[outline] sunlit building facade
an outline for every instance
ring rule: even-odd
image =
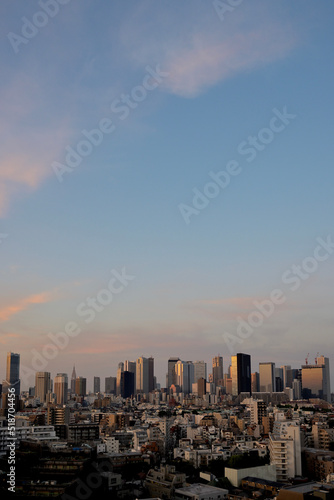
[[[232,366],[231,370],[232,378],[232,395],[238,395],[245,392],[247,393],[251,393],[251,359],[250,355],[242,353],[238,353],[231,357]]]
[[[275,363],[269,362],[265,363],[259,363],[259,374],[260,388],[260,392],[270,392],[268,393],[276,392],[275,368]]]
[[[312,365],[302,365],[302,397],[307,399],[312,398],[318,398],[323,399],[329,402],[331,401],[329,382],[329,377],[327,380],[327,373],[329,375],[329,365],[327,369],[326,364],[316,364]]]

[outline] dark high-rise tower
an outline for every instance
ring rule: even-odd
[[[136,392],[136,361],[133,361],[125,360],[124,367],[124,371],[126,371],[130,372],[134,374],[134,395]]]
[[[20,365],[20,355],[12,352],[8,352],[7,355],[6,377],[6,381],[3,385],[3,393],[8,391],[4,389],[13,388],[15,388],[15,392],[17,396],[20,394],[20,381],[19,377]]]
[[[134,383],[135,377],[133,372],[125,371],[121,373],[121,396],[124,398],[128,398],[134,395]]]
[[[106,377],[105,380],[105,393],[108,394],[116,394],[116,377]]]
[[[93,391],[95,394],[100,392],[100,377],[94,376],[94,389]]]
[[[175,366],[179,359],[178,357],[170,357],[168,361],[168,372],[166,378],[167,390],[169,390],[171,385],[176,385],[176,375]]]
[[[251,393],[251,357],[247,354],[239,353],[231,357],[232,361],[232,395],[238,395],[242,392],[246,392]]]
[[[154,358],[151,356],[152,357],[148,358],[148,391],[151,392],[155,389],[154,384]]]

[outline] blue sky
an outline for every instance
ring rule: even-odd
[[[239,317],[246,318],[254,309],[254,301],[264,301],[276,287],[282,289],[287,299],[247,338],[235,345],[235,351],[251,353],[255,371],[260,360],[300,366],[309,351],[311,360],[319,352],[329,356],[334,371],[332,321],[334,254],[321,261],[294,292],[282,280],[283,273],[312,256],[318,239],[333,235],[333,23],[334,8],[331,1],[240,2],[236,7],[216,13],[214,1],[135,2],[71,1],[55,5],[53,17],[43,13],[42,2],[2,1],[0,19],[2,74],[0,85],[1,118],[0,195],[0,236],[1,268],[0,316],[1,370],[4,376],[6,351],[21,352],[22,365],[32,367],[32,348],[40,352],[49,341],[47,334],[61,331],[70,320],[79,323],[81,332],[44,367],[53,374],[71,371],[74,361],[79,375],[91,377],[115,375],[118,361],[154,355],[158,380],[163,384],[169,355],[186,359],[205,359],[209,364],[213,355],[222,354],[227,368],[231,354],[223,333],[235,334]],[[107,286],[112,270],[124,269],[135,277],[89,325],[76,312],[77,305]],[[194,188],[203,193],[212,172],[225,171],[229,161],[237,161],[241,172],[186,223],[179,205],[193,207]],[[67,147],[76,150],[86,131],[94,130],[106,118],[115,127],[71,172],[66,163]],[[250,163],[238,149],[242,143],[257,135],[269,139]],[[282,113],[294,115],[280,132],[267,133],[276,110]],[[68,167],[60,183],[54,170],[55,161]],[[132,98],[124,114],[116,111],[128,94]],[[27,21],[44,26],[28,28]],[[155,79],[151,75],[154,70],[163,75]],[[143,90],[144,81],[155,89]]]

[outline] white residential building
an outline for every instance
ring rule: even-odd
[[[24,425],[20,426],[16,426],[15,433],[15,439],[16,447],[18,447],[21,440],[50,442],[58,441],[59,439],[56,435],[54,428],[55,427],[51,425],[41,426],[35,426]],[[9,435],[8,427],[0,427],[0,454],[4,454],[8,451],[8,447],[9,443],[13,441],[13,437]]]
[[[111,437],[107,437],[103,440],[105,447],[105,452],[109,454],[110,453],[119,453],[119,441],[113,436]]]
[[[134,450],[139,451],[140,451],[142,446],[148,441],[148,437],[147,430],[141,429],[137,429],[133,431],[133,446]]]
[[[281,421],[277,420],[274,424],[273,433],[269,435],[270,464],[276,464],[277,476],[277,481],[286,482],[289,478],[293,478],[302,474],[301,457],[301,439],[299,426],[294,422]]]

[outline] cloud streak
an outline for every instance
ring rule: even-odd
[[[36,190],[49,177],[54,175],[50,166],[53,159],[62,152],[69,135],[68,119],[52,111],[49,104],[48,86],[41,76],[38,80],[39,73],[36,69],[36,75],[31,74],[31,70],[27,70],[27,74],[18,73],[10,75],[0,88],[1,115],[0,130],[0,146],[1,150],[0,159],[0,218],[5,216],[12,200],[21,195]]]
[[[210,87],[232,77],[237,74],[260,66],[285,56],[295,44],[293,37],[285,35],[281,36],[277,29],[273,25],[273,29],[270,33],[267,28],[254,31],[247,34],[235,34],[225,41],[208,40],[203,34],[194,36],[189,47],[181,49],[174,54],[166,57],[163,67],[170,75],[163,84],[167,91],[182,97],[195,97]]]
[[[16,333],[9,333],[3,334],[3,332],[0,336],[0,343],[4,345],[13,343],[14,339],[20,339],[21,337],[21,335]]]
[[[33,305],[46,303],[52,300],[54,296],[54,292],[41,292],[43,293],[31,295],[20,300],[16,302],[3,307],[0,310],[0,320],[4,321],[8,321],[11,317],[28,308]]]
[[[245,3],[232,13],[226,22],[222,23],[214,10],[205,5],[198,5],[195,10],[190,2],[185,2],[178,6],[177,11],[165,7],[162,14],[161,7],[157,11],[155,3],[148,1],[133,11],[133,15],[124,21],[120,31],[120,40],[124,46],[124,59],[129,59],[135,67],[152,62],[159,63],[163,69],[171,75],[164,80],[162,87],[168,92],[181,97],[191,98],[199,95],[214,86],[240,73],[252,70],[287,56],[298,43],[298,36],[296,32],[283,17],[281,12],[274,7],[264,6],[262,2],[253,2],[251,6]],[[155,43],[158,37],[159,44]]]
[[[286,56],[296,44],[296,37],[287,23],[282,23],[274,8],[265,10],[262,4],[254,3],[251,9],[244,4],[230,16],[228,23],[222,23],[213,8],[198,4],[195,10],[191,1],[175,6],[157,6],[155,2],[146,1],[139,4],[134,4],[130,15],[122,15],[119,29],[110,35],[107,30],[101,34],[104,42],[101,50],[105,57],[117,48],[117,56],[110,59],[119,74],[124,74],[127,84],[138,81],[137,70],[141,73],[148,64],[159,64],[162,71],[169,72],[169,77],[164,79],[160,87],[165,92],[186,98],[196,97],[210,88],[234,76]],[[102,103],[106,102],[113,86],[123,88],[123,83],[115,81],[115,75],[104,74],[105,80],[98,92],[92,90],[90,82],[95,75],[94,66],[98,61],[90,55],[82,61],[68,40],[80,15],[79,33],[85,33],[86,11],[79,7],[70,19],[70,28],[65,24],[64,38],[56,52],[53,44],[47,43],[36,52],[30,45],[26,62],[19,72],[8,64],[0,90],[1,113],[0,134],[0,217],[5,217],[12,200],[36,190],[53,174],[51,163],[63,157],[65,147],[77,138],[80,128],[89,123],[95,124],[97,115],[104,113]],[[45,68],[51,57],[55,60],[46,73]],[[57,21],[66,23],[66,19],[60,15]],[[87,110],[81,114],[80,106]],[[72,70],[76,76],[73,84]]]

